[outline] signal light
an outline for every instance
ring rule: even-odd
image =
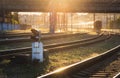
[[[40,32],[38,30],[32,29],[31,30],[32,34],[33,33],[31,37],[31,38],[34,42],[38,42],[40,38]]]

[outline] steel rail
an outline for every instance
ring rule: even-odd
[[[51,35],[53,34],[46,36],[43,35],[41,39],[43,40],[52,39],[56,39],[64,37],[65,38],[66,37],[78,35],[84,35],[86,33],[80,34],[81,33],[77,33],[73,34],[61,34],[57,35],[59,34],[55,35]],[[28,42],[33,41],[29,38],[31,37],[27,38],[23,38],[13,39],[8,39],[0,40],[0,44],[2,45],[3,44],[13,43],[20,42]]]
[[[117,74],[112,78],[120,78],[120,72]]]
[[[33,34],[31,33],[21,33],[11,34],[7,33],[9,34],[4,33],[2,34],[0,34],[0,38],[2,39],[7,38],[19,37],[23,37],[30,36]],[[43,33],[40,35],[54,35],[51,33]],[[63,33],[53,33],[59,35],[61,34],[65,34]]]

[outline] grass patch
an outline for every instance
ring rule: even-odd
[[[50,71],[54,70],[60,67],[65,67],[63,66],[69,65],[76,62],[83,60],[87,58],[95,56],[108,50],[120,44],[119,39],[120,41],[120,37],[116,36],[114,37],[113,38],[108,40],[109,41],[102,42],[98,44],[93,44],[89,46],[84,47],[80,47],[67,50],[62,50],[54,53],[50,53],[49,55],[50,63],[48,69],[47,67],[47,72],[48,70]]]

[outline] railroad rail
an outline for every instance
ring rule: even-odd
[[[86,33],[80,34],[81,33],[76,33],[74,34],[54,34],[46,35],[42,35],[41,40],[54,39],[65,37],[64,38],[66,37],[78,35],[84,35]],[[23,42],[28,42],[32,41],[30,38],[30,37],[26,38],[22,38],[12,39],[8,39],[0,40],[0,44],[6,44],[10,43]]]
[[[7,39],[12,38],[13,38],[16,37],[14,38],[19,37],[27,37],[32,35],[32,33],[20,33],[12,34],[6,33],[8,34],[4,33],[6,34],[0,34],[0,39],[4,39],[9,38]],[[53,35],[53,33],[42,33],[41,35]],[[54,33],[54,34],[58,35],[63,34],[65,33]]]
[[[110,35],[106,36],[102,34],[101,35],[94,37],[86,39],[74,41],[61,43],[50,44],[48,45],[44,45],[44,50],[47,51],[52,52],[50,51],[56,50],[69,48],[74,47],[88,45],[92,43],[96,43],[102,41],[103,41],[111,37]],[[4,50],[0,51],[0,57],[9,56],[14,54],[21,53],[31,52],[31,49],[33,48],[29,47],[24,47],[26,48],[21,48],[8,50]]]
[[[117,74],[112,78],[120,78],[120,72]]]
[[[89,58],[80,62],[78,62],[74,64],[59,69],[44,75],[36,77],[39,78],[113,78],[113,77],[117,78],[117,77],[119,78],[119,74],[116,76],[113,75],[119,72],[120,72],[120,45],[117,46],[103,53],[98,55],[91,58]]]
[[[8,38],[19,37],[23,37],[26,36],[24,37],[29,36],[33,33],[21,33],[17,34],[19,33],[15,34],[8,34],[4,33],[6,34],[0,34],[0,38],[3,39]]]

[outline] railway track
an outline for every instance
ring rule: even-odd
[[[93,43],[97,43],[98,42],[103,41],[111,37],[110,35],[106,35],[108,36],[101,34],[103,35],[99,35],[99,36],[86,39],[73,41],[70,42],[58,43],[46,45],[44,45],[44,50],[47,51],[52,52],[50,51],[56,50],[69,48],[73,47],[82,46],[88,45]],[[24,47],[26,48],[21,48],[8,50],[4,50],[0,51],[0,57],[8,56],[20,53],[24,53],[31,52],[31,47]]]
[[[15,33],[17,34],[9,33],[4,33],[0,34],[0,39],[4,39],[9,38],[7,39],[11,38],[22,37],[28,37],[32,35],[32,33]],[[52,33],[42,33],[42,35],[52,35]],[[58,35],[63,33],[56,33],[54,34],[58,34]]]
[[[11,34],[7,33],[8,34],[4,33],[2,34],[0,34],[0,39],[10,38],[19,37],[26,37],[27,35],[27,37],[31,35],[33,34],[31,33],[21,33],[17,34],[19,33],[15,34]]]
[[[70,36],[81,35],[85,35],[85,33],[81,34],[80,33],[77,33],[73,34],[54,34],[48,35],[44,35],[40,38],[43,40],[52,39],[64,38],[63,37],[65,38]],[[24,38],[10,39],[6,39],[0,40],[0,43],[1,45],[10,43],[23,42],[28,42],[32,41],[29,36],[28,38]]]
[[[120,78],[120,72],[117,74],[112,78]]]
[[[117,46],[116,47],[109,50],[99,55],[88,59],[83,61],[79,62],[76,63],[65,67],[54,71],[50,73],[40,76],[36,77],[39,78],[120,78],[120,73],[117,72],[120,72],[120,45],[119,45]]]

